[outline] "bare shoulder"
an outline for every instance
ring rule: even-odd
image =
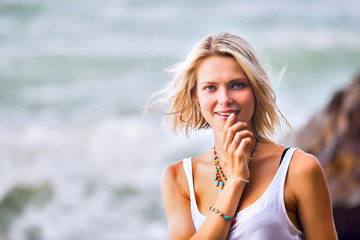
[[[183,169],[183,163],[182,161],[178,161],[178,162],[171,164],[164,168],[163,175],[163,179],[166,178],[166,180],[174,180],[176,181],[178,179],[179,175],[185,175],[185,173]]]
[[[323,175],[322,167],[321,166],[319,162],[316,158],[316,157],[308,153],[304,152],[300,150],[296,150],[294,153],[292,160],[289,167],[289,172],[295,177],[300,178],[313,176],[314,177],[319,174]]]
[[[161,184],[163,190],[167,189],[171,189],[180,193],[184,195],[188,196],[187,183],[187,181],[183,165],[183,161],[178,161],[178,162],[168,165],[163,171],[162,177]]]
[[[289,167],[288,174],[288,182],[295,194],[299,197],[309,190],[309,189],[319,185],[324,185],[326,181],[322,168],[319,162],[316,157],[300,150],[296,150],[293,156]]]

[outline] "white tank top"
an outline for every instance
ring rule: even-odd
[[[268,240],[272,239],[281,240],[298,240],[305,239],[304,234],[293,225],[287,214],[284,201],[284,186],[289,164],[296,148],[290,148],[286,153],[278,170],[272,181],[261,197],[252,204],[236,214],[236,220],[231,227],[227,239],[232,240],[236,239],[257,240]],[[196,231],[199,229],[206,219],[206,217],[199,212],[195,197],[192,172],[192,158],[187,158],[183,160],[184,169],[189,184],[191,208],[191,213],[194,226]]]

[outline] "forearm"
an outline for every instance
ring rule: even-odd
[[[245,186],[245,182],[234,179],[229,179],[226,184],[222,192],[219,196],[216,202],[213,206],[214,208],[218,209],[227,216],[233,217],[236,213],[237,208]],[[230,220],[226,220],[225,218],[214,212],[208,215],[206,220],[197,232],[193,236],[191,239],[195,240],[196,239],[225,239],[227,238],[232,221]]]

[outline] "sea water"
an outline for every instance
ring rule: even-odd
[[[280,1],[223,1],[105,0],[79,1],[1,0],[0,5],[0,240],[72,240],[85,239],[104,240],[127,239],[166,239],[166,220],[160,193],[160,179],[164,166],[189,156],[196,156],[209,149],[213,143],[210,130],[192,134],[189,138],[169,132],[162,125],[163,117],[153,112],[142,118],[142,109],[151,93],[165,86],[171,77],[163,69],[182,60],[191,48],[203,37],[221,31],[233,32],[247,39],[257,50],[275,80],[286,65],[286,70],[280,82],[274,81],[278,103],[295,130],[300,128],[313,113],[324,107],[333,93],[350,82],[360,68],[360,19],[358,0]],[[279,137],[287,133],[286,129]]]

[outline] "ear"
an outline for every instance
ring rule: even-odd
[[[191,90],[191,95],[192,99],[195,103],[199,103],[199,99],[198,98],[196,84]]]

